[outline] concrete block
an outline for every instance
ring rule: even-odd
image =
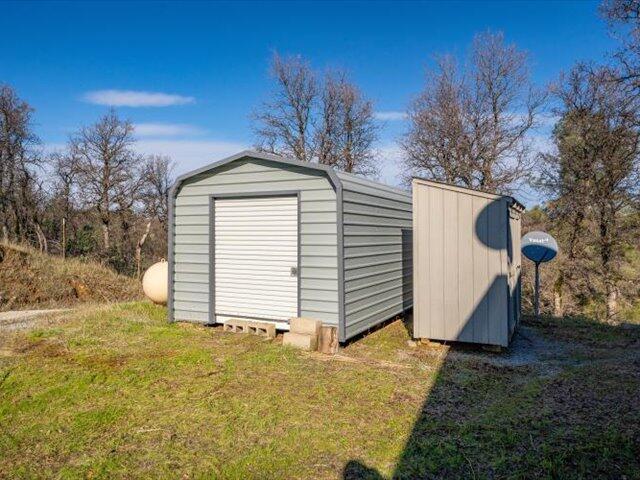
[[[276,330],[275,325],[265,322],[249,322],[247,325],[248,333],[261,336],[272,339],[276,337]]]
[[[319,336],[321,332],[322,322],[319,320],[309,318],[301,317],[290,318],[290,331],[296,333]]]
[[[255,322],[233,318],[224,323],[223,330],[224,331],[235,333],[244,333],[257,335],[272,339],[276,337],[276,328],[274,324],[266,322]]]
[[[265,324],[259,328],[259,334],[268,338],[273,339],[276,337],[276,326],[273,324]]]
[[[317,336],[315,335],[304,334],[293,332],[286,332],[283,336],[283,345],[287,345],[304,350],[311,351],[315,351],[317,347]]]
[[[230,319],[226,322],[225,322],[223,330],[235,333],[248,333],[248,322],[244,320],[236,319]]]

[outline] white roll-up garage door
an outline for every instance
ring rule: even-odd
[[[214,297],[216,318],[220,320],[230,317],[242,317],[281,321],[298,316],[298,196],[274,197],[219,199],[214,200],[214,245],[215,249],[214,266]]]

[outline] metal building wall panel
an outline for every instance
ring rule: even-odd
[[[345,340],[387,319],[403,312],[412,305],[411,287],[412,281],[411,239],[412,207],[410,193],[347,174],[338,173],[343,189],[343,228],[345,323]]]
[[[442,193],[443,197],[443,243],[444,253],[442,257],[444,283],[451,287],[443,289],[444,304],[443,325],[444,335],[448,337],[457,335],[460,326],[458,321],[459,315],[459,267],[458,265],[459,253],[458,220],[458,196],[453,192],[444,190]]]
[[[508,344],[508,334],[509,312],[507,255],[508,241],[508,205],[503,201],[501,202],[491,202],[488,206],[488,230],[491,240],[491,247],[487,249],[488,263],[488,280],[490,284],[490,291],[488,297],[488,325],[489,343],[496,345]]]
[[[466,342],[474,342],[474,326],[470,320],[473,315],[475,304],[475,299],[473,293],[474,284],[473,271],[469,272],[469,267],[473,265],[473,252],[472,247],[474,234],[473,197],[469,195],[460,195],[456,194],[458,206],[458,217],[457,222],[459,225],[457,252],[459,257],[458,270],[458,291],[459,307],[457,321],[459,335],[450,337],[450,339],[457,338],[461,341]]]
[[[435,282],[434,279],[442,279],[444,272],[444,241],[443,237],[444,227],[443,204],[443,190],[431,189],[429,192],[430,215],[428,217],[428,241],[431,247],[428,251],[429,259],[429,265],[430,281],[427,286],[429,290],[430,303],[429,308],[430,312],[430,316],[433,320],[430,326],[430,337],[435,338],[440,338],[444,336],[444,292],[442,286],[442,280]]]
[[[414,336],[417,338],[429,338],[430,334],[429,327],[430,327],[429,296],[429,292],[427,288],[430,267],[429,262],[428,251],[420,246],[427,241],[428,229],[424,228],[416,229],[415,227],[419,221],[424,221],[425,216],[424,212],[428,210],[429,206],[428,198],[429,192],[427,188],[415,188],[415,184],[413,190],[413,250],[412,248],[414,266],[419,264],[420,268],[413,269],[413,285],[415,289],[422,288],[422,291],[418,294],[413,296]],[[425,320],[416,323],[415,318],[421,318]]]
[[[488,343],[488,322],[486,321],[488,317],[487,292],[489,288],[488,277],[488,268],[486,254],[486,246],[483,241],[488,237],[488,226],[485,214],[481,219],[480,216],[486,206],[486,199],[475,196],[472,198],[473,210],[473,217],[475,225],[475,233],[472,237],[472,241],[473,291],[472,295],[474,308],[471,319],[473,326],[474,340],[480,343]]]
[[[247,157],[218,168],[212,172],[204,172],[186,179],[178,190],[175,200],[173,230],[174,254],[173,285],[173,319],[206,323],[210,321],[208,300],[194,293],[209,292],[209,242],[210,218],[208,210],[209,198],[214,195],[237,194],[248,194],[255,192],[300,191],[300,228],[301,262],[299,274],[301,314],[320,319],[329,324],[338,325],[338,278],[337,259],[336,193],[326,174],[297,166],[260,159]],[[238,235],[229,235],[226,239],[237,245],[233,248],[252,248],[257,246],[246,240],[246,232],[251,231],[251,225],[238,225],[233,227]],[[287,226],[279,226],[269,235],[265,226],[261,242],[280,242],[279,231]],[[252,274],[255,288],[269,280],[266,275],[261,275],[257,269],[269,266],[256,266]],[[228,277],[229,286],[222,287],[230,290],[237,287]]]

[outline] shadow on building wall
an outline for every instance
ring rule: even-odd
[[[413,299],[413,270],[412,243],[413,239],[412,234],[412,229],[401,229],[402,243],[402,270],[403,274],[402,285],[402,293],[403,307],[404,309],[411,308]]]

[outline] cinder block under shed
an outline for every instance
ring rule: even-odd
[[[290,318],[290,331],[298,333],[312,335],[318,337],[320,334],[322,326],[322,322],[318,320],[309,318],[300,317]]]
[[[318,320],[300,317],[290,318],[290,331],[285,333],[283,336],[283,345],[287,345],[309,351],[316,351],[318,344],[318,342],[322,327],[322,323]]]
[[[236,319],[229,319],[223,326],[223,330],[226,331],[236,333],[243,333],[261,336],[272,339],[276,337],[276,329],[274,324],[266,322],[259,322]]]
[[[318,336],[310,334],[300,333],[290,331],[284,333],[283,338],[283,345],[286,345],[308,351],[315,351],[317,347]]]

